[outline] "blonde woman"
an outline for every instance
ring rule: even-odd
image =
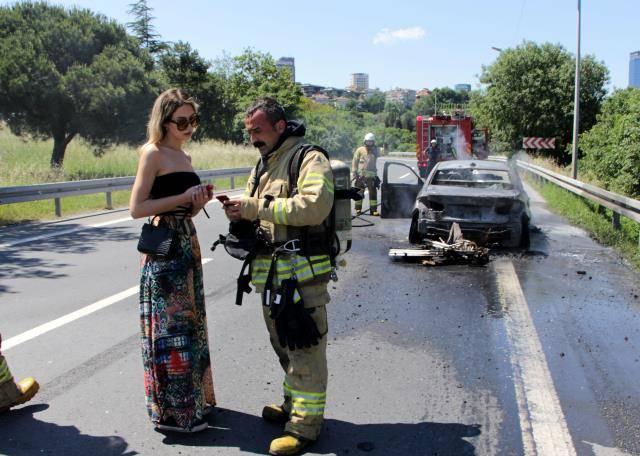
[[[207,332],[200,249],[192,219],[212,197],[212,186],[203,185],[192,167],[191,158],[182,148],[191,137],[198,125],[197,104],[183,90],[173,88],[163,92],[154,103],[148,123],[148,140],[141,148],[138,168],[130,200],[130,213],[133,218],[150,217],[154,224],[164,224],[178,231],[178,247],[169,260],[143,254],[141,260],[140,301],[140,317],[145,390],[148,413],[157,429],[166,431],[195,432],[208,428],[204,416],[215,403]]]

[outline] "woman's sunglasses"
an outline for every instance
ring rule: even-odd
[[[189,124],[194,128],[198,127],[200,120],[199,116],[196,114],[192,114],[189,118],[185,117],[180,117],[173,119],[168,120],[168,122],[175,123],[178,130],[182,131],[186,130]]]

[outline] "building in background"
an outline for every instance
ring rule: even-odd
[[[395,103],[399,103],[408,108],[414,104],[416,100],[416,90],[396,88],[385,93],[385,102]]]
[[[460,92],[470,92],[471,90],[471,85],[469,84],[463,83],[465,84],[457,84],[454,86],[454,90]]]
[[[276,67],[281,68],[288,68],[290,71],[292,79],[295,83],[295,59],[292,57],[282,57],[278,59],[276,63]]]
[[[629,87],[640,88],[640,51],[630,53],[629,70]]]
[[[299,85],[302,91],[304,96],[309,98],[318,93],[324,89],[324,86],[317,85],[311,84],[301,84]]]
[[[348,88],[349,89],[356,92],[364,92],[368,90],[369,86],[369,75],[365,73],[352,73],[351,76],[351,82]]]

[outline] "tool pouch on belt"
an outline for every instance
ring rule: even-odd
[[[304,303],[301,298],[298,302],[294,302],[295,294],[297,287],[297,279],[286,279],[281,282],[280,286],[276,291],[270,304],[270,317],[275,320],[275,325],[276,331],[280,345],[284,348],[288,347],[292,351],[296,349],[308,348],[318,344],[323,335],[319,333],[317,326],[310,314],[316,310],[304,308]]]

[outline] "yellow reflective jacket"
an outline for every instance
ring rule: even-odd
[[[379,155],[379,149],[373,145],[369,151],[366,146],[362,146],[357,148],[353,157],[351,170],[354,175],[358,175],[366,177],[375,177],[377,174],[377,159]]]
[[[260,219],[260,224],[269,242],[280,243],[291,239],[288,227],[296,227],[320,225],[329,214],[333,205],[334,195],[333,177],[329,160],[320,151],[311,151],[306,154],[301,166],[297,183],[298,193],[293,197],[289,197],[289,165],[292,157],[300,146],[306,142],[302,136],[291,136],[269,157],[266,171],[261,176],[256,192],[251,196],[255,178],[255,169],[251,172],[240,208],[242,218],[249,220]],[[308,257],[296,254],[288,254],[279,256],[273,286],[277,287],[281,280],[288,278],[294,273],[300,284],[307,282],[315,283],[328,281],[331,270],[329,255],[316,255]],[[263,292],[271,262],[271,255],[258,255],[251,264],[252,283],[258,292]],[[274,198],[271,202],[265,198],[266,194]]]

